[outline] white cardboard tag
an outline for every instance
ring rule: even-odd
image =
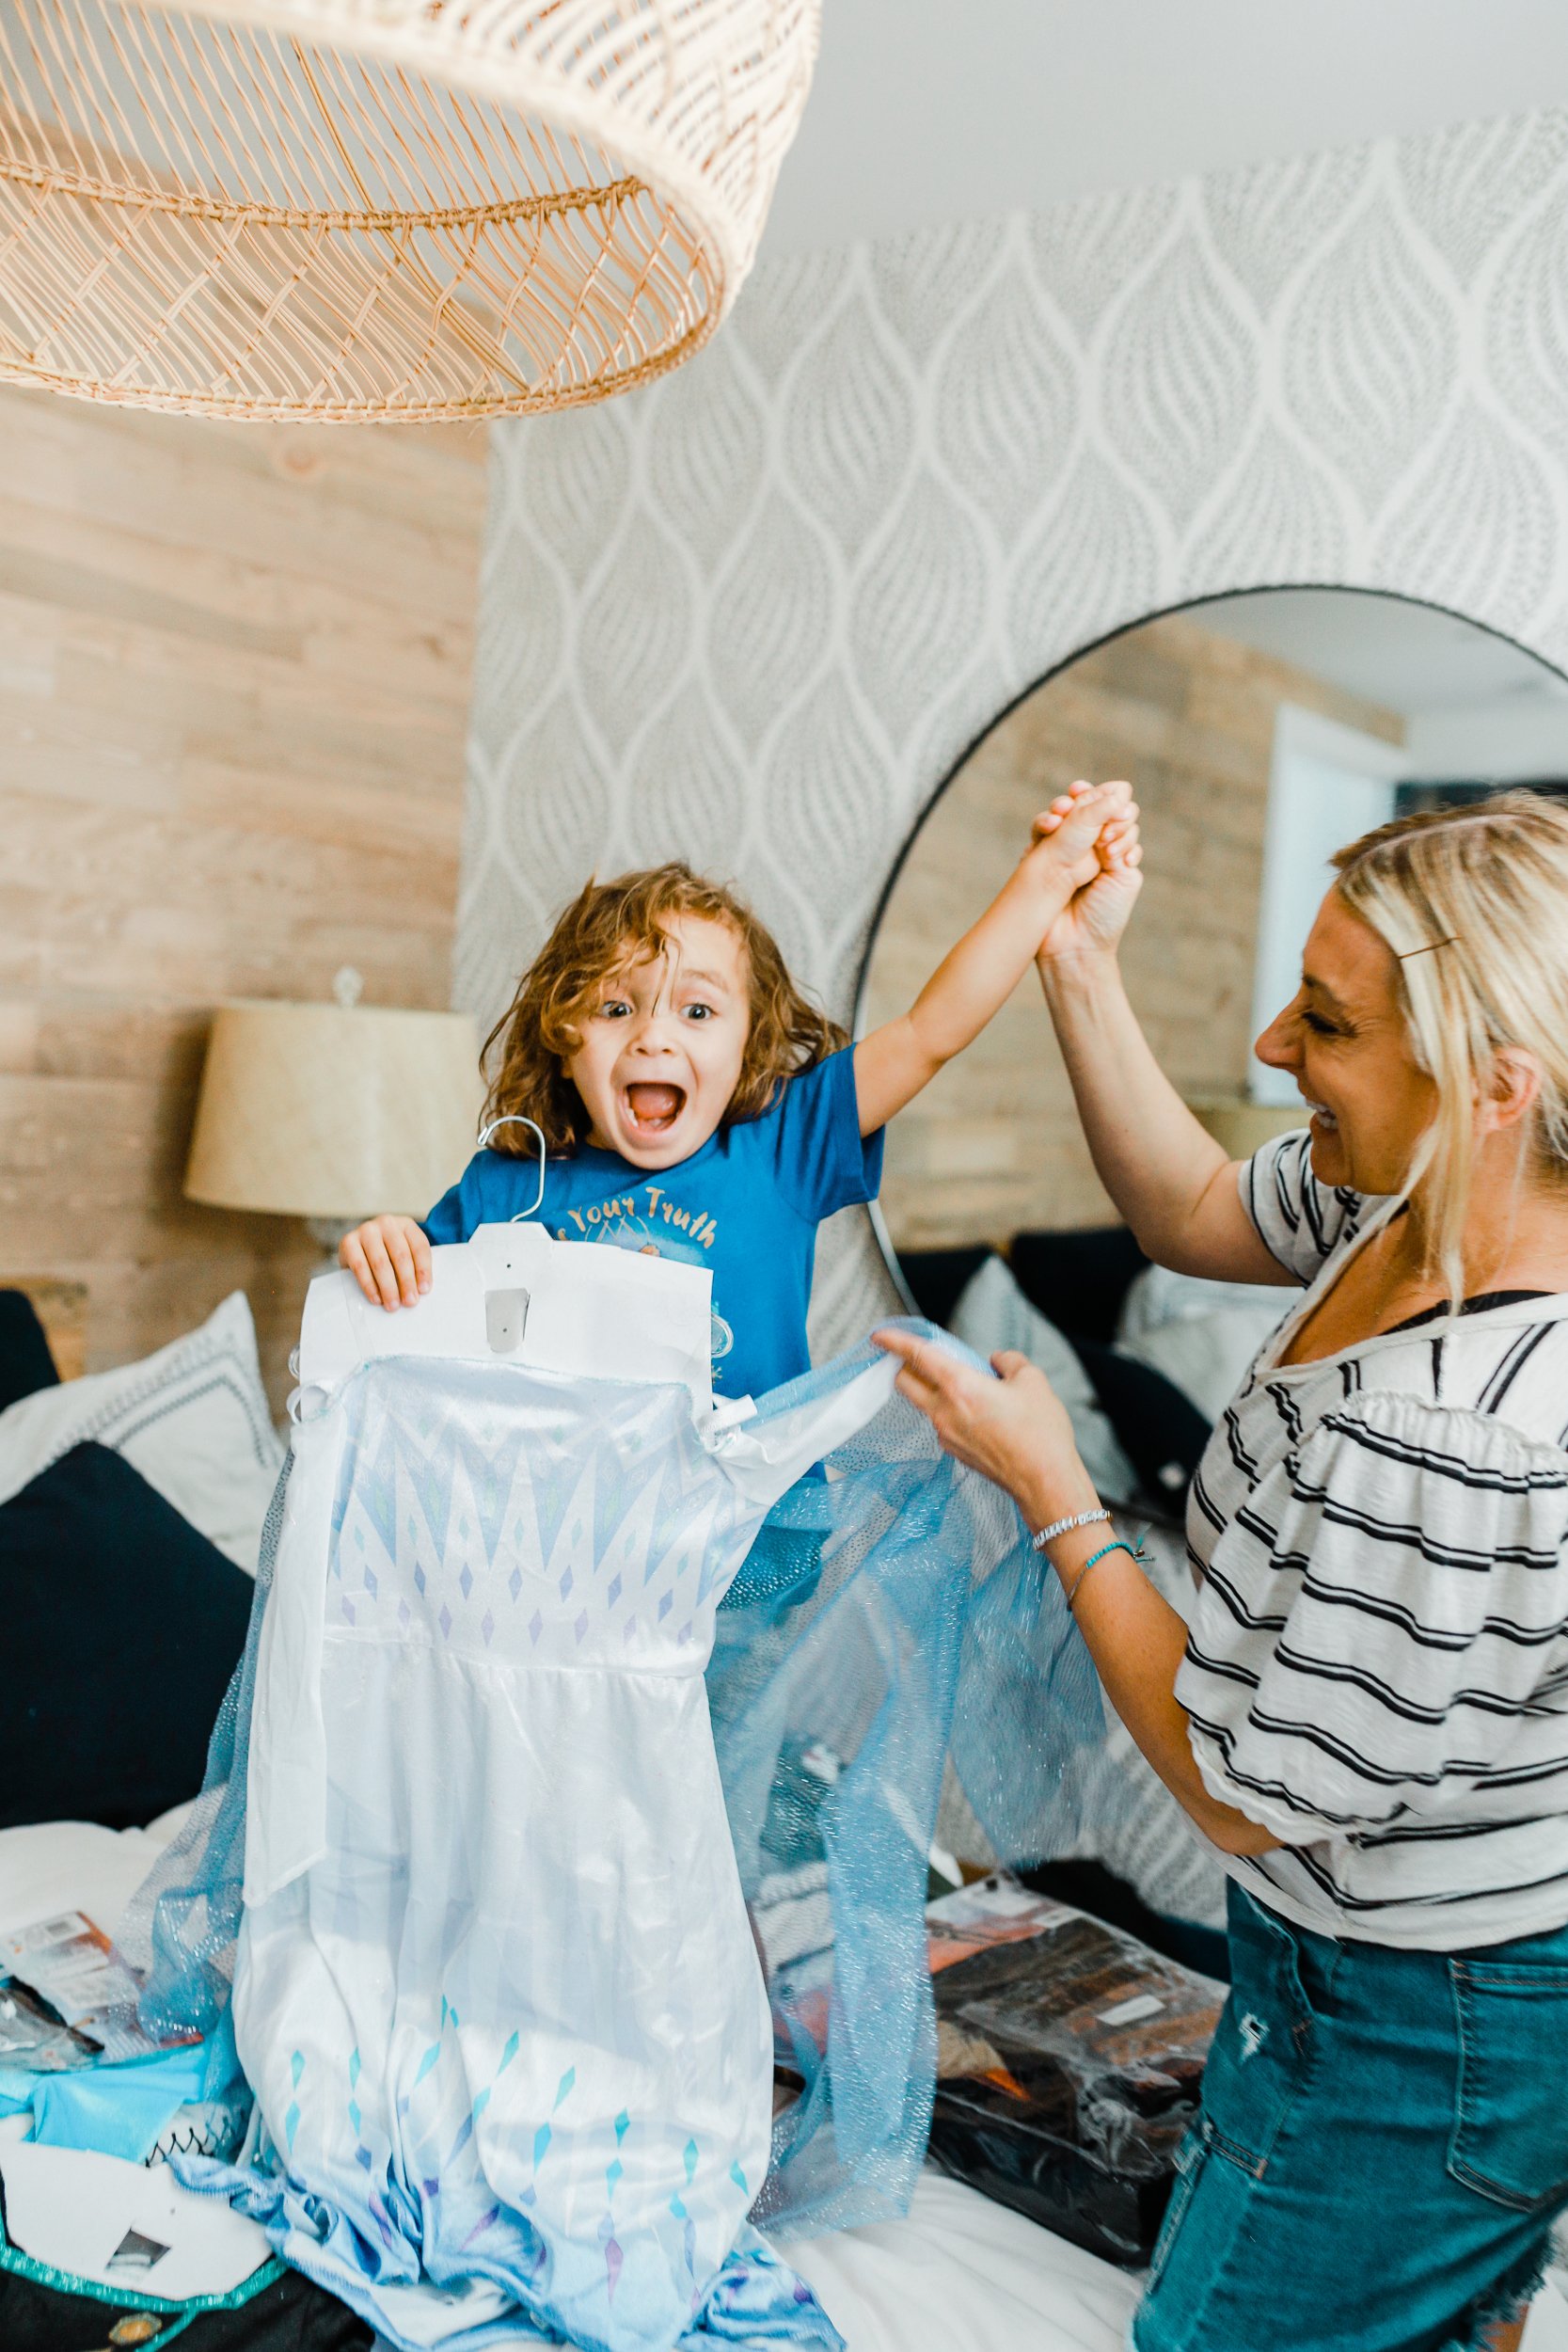
[[[390,1310],[370,1303],[346,1269],[315,1278],[307,1296],[298,1359],[302,1389],[330,1388],[365,1361],[395,1356],[440,1357],[513,1363],[573,1375],[685,1385],[704,1416],[711,1409],[711,1276],[707,1268],[604,1245],[558,1242],[537,1222],[481,1226],[467,1243],[434,1248],[432,1289],[414,1307]]]

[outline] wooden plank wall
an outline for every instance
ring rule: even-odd
[[[1275,713],[1287,699],[1395,742],[1403,733],[1398,717],[1178,615],[1154,622],[1101,647],[1035,691],[984,740],[933,811],[902,872],[874,948],[865,1017],[873,1024],[908,1005],[940,952],[981,910],[1022,851],[1034,814],[1077,777],[1131,776],[1142,809],[1147,880],[1123,951],[1129,991],[1164,1069],[1186,1093],[1229,1093],[1244,1085],[1266,809]],[[1115,1220],[1090,1163],[1033,970],[1000,1017],[891,1127],[882,1200],[894,1239],[911,1248],[1009,1236],[1024,1227],[1075,1228]]]
[[[236,1285],[249,1292],[276,1399],[314,1248],[294,1220],[238,1216],[184,1201],[180,1188],[205,1032],[213,1005],[230,995],[321,997],[345,961],[364,973],[367,1002],[441,1008],[449,998],[468,691],[484,489],[483,437],[477,429],[261,428],[177,420],[0,389],[0,1274],[85,1282],[88,1368],[132,1359],[193,1325]]]

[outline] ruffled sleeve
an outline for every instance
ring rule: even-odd
[[[1379,1200],[1346,1188],[1323,1185],[1310,1170],[1310,1133],[1303,1128],[1273,1139],[1238,1168],[1238,1182],[1243,1206],[1270,1253],[1304,1284],[1311,1284],[1335,1248],[1353,1238]]]
[[[1217,1542],[1199,1595],[1176,1694],[1189,1714],[1194,1753],[1209,1791],[1295,1847],[1385,1829],[1402,1816],[1474,1810],[1479,1790],[1492,1819],[1522,1819],[1547,1802],[1543,1787],[1568,1772],[1568,1455],[1487,1416],[1382,1391],[1354,1397],[1263,1478]]]

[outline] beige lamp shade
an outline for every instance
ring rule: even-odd
[[[1277,1136],[1305,1126],[1307,1116],[1305,1104],[1278,1105],[1261,1104],[1238,1096],[1190,1099],[1189,1106],[1203,1127],[1233,1160],[1246,1159]]]
[[[188,1197],[219,1206],[348,1221],[385,1212],[422,1215],[460,1174],[473,1150],[483,1093],[474,1025],[466,1014],[266,1001],[235,1003],[218,1009],[210,1038],[184,1187]]]

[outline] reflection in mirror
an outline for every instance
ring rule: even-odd
[[[1130,994],[1162,1067],[1235,1157],[1302,1119],[1293,1086],[1252,1057],[1252,1038],[1296,988],[1303,945],[1338,847],[1395,814],[1522,781],[1568,793],[1568,680],[1514,644],[1445,611],[1378,595],[1328,589],[1249,593],[1193,606],[1135,627],[1068,664],[1004,714],[960,763],[910,841],[874,936],[863,977],[860,1025],[873,1026],[911,1002],[929,968],[931,941],[956,938],[998,889],[1027,842],[1033,816],[1076,778],[1130,777],[1142,809],[1146,884],[1121,952]],[[1153,1322],[1246,1314],[1247,1299],[1160,1275],[1135,1280],[1143,1263],[1096,1179],[1033,973],[992,1025],[889,1129],[881,1208],[891,1263],[910,1302],[980,1345],[1022,1344],[1029,1307],[1072,1334],[1101,1389],[1123,1380],[1129,1353],[1164,1364]],[[1239,1325],[1212,1361],[1177,1383],[1196,1418],[1166,1458],[1137,1465],[1145,1490],[1180,1486],[1218,1394],[1253,1351]],[[1276,1292],[1250,1307],[1264,1331],[1285,1303]],[[1148,1398],[1130,1410],[1134,1428],[1148,1422]]]

